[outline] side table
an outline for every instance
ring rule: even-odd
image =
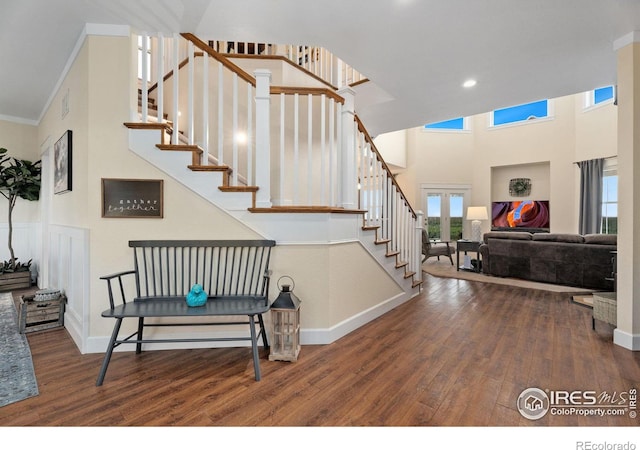
[[[478,241],[464,240],[456,240],[457,266],[457,270],[465,270],[477,272],[480,272],[480,253],[479,248],[482,243]],[[469,252],[476,252],[476,259],[477,263],[475,268],[467,268],[460,265],[460,252],[464,252],[465,256]]]

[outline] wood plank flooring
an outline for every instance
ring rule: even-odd
[[[103,387],[94,386],[103,354],[81,355],[64,328],[28,334],[40,395],[0,408],[0,423],[4,426],[446,426],[639,426],[639,420],[623,417],[546,416],[536,422],[523,418],[515,407],[519,393],[530,387],[554,390],[588,390],[617,392],[640,387],[640,354],[612,345],[612,327],[598,322],[595,332],[591,328],[591,309],[571,302],[567,294],[427,276],[422,294],[329,346],[303,346],[298,362],[269,362],[264,351],[261,356],[262,381],[254,382],[250,348],[231,348],[157,351],[136,355],[131,352],[114,353]]]

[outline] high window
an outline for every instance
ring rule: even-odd
[[[618,184],[617,167],[615,162],[609,163],[610,159],[606,161],[604,170],[603,179],[602,212],[602,222],[601,233],[606,234],[617,234],[618,216]]]
[[[428,124],[424,126],[424,130],[439,130],[460,131],[467,130],[467,120],[462,117],[457,118],[439,122]]]
[[[549,103],[546,99],[530,103],[518,105],[501,109],[495,110],[491,113],[491,126],[498,126],[517,123],[537,119],[549,117]]]
[[[592,107],[598,105],[612,103],[615,99],[615,86],[606,86],[585,93],[585,108]]]

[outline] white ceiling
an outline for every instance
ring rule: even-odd
[[[616,83],[615,41],[640,29],[640,0],[234,0],[0,0],[0,119],[38,123],[86,24],[127,24],[138,30],[193,33],[204,39],[237,40],[317,45],[324,46],[374,81],[377,101],[356,104],[356,109],[372,135],[530,101],[576,93]],[[478,79],[477,87],[465,90],[460,86],[468,77]]]

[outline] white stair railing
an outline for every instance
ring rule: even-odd
[[[421,222],[418,214],[414,211],[376,147],[361,121],[355,116],[356,138],[356,149],[358,169],[359,193],[359,207],[366,211],[364,219],[365,227],[377,227],[379,239],[388,241],[388,249],[392,252],[398,252],[398,260],[407,264],[407,272],[415,274],[413,280],[421,280]]]
[[[169,121],[173,123],[173,143],[187,142],[202,147],[208,155],[200,163],[231,167],[231,186],[246,184],[259,186],[257,207],[317,207],[357,209],[365,209],[364,226],[378,228],[378,238],[388,242],[389,251],[397,254],[398,261],[407,264],[407,271],[415,274],[414,279],[421,280],[420,254],[421,242],[419,220],[360,120],[355,116],[353,90],[346,87],[338,93],[331,89],[271,86],[269,71],[256,71],[256,76],[250,75],[215,50],[221,45],[210,46],[189,34],[167,36],[150,36],[144,52],[150,49],[153,73],[150,80],[142,76],[141,86],[152,85],[147,98],[157,101],[158,112],[167,111]],[[149,118],[148,102],[142,101],[141,116]],[[165,61],[171,61],[172,69],[164,75]],[[308,48],[301,47],[302,54],[308,55]],[[178,140],[179,132],[185,135]],[[158,121],[164,120],[159,113]]]
[[[283,45],[246,42],[220,41],[209,41],[207,45],[228,57],[251,56],[279,56],[286,59],[329,84],[338,89],[366,80],[365,76],[326,49],[317,46]]]

